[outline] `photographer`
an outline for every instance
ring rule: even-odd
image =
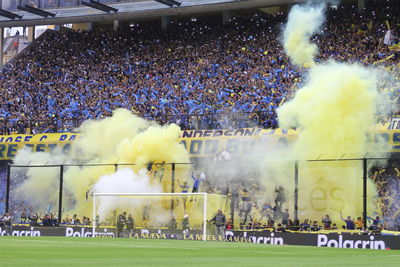
[[[12,230],[12,219],[10,214],[9,213],[5,213],[2,218],[1,220],[3,223],[5,227],[6,234],[7,236],[11,236]]]

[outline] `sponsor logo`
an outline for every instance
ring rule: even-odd
[[[79,231],[74,231],[74,228],[70,227],[66,227],[65,236],[68,237],[91,237],[93,236],[93,232],[91,231],[85,231],[85,228],[81,227]],[[107,232],[107,229],[104,229],[104,232],[96,232],[94,233],[95,237],[114,237],[114,233],[112,232]]]
[[[274,233],[271,233],[270,236],[254,236],[246,237],[248,232],[244,232],[242,237],[233,235],[235,233],[231,231],[227,231],[225,232],[226,240],[233,242],[251,243],[266,244],[279,245],[283,245],[284,241],[282,237],[275,237]]]
[[[37,230],[33,230],[33,227],[30,228],[30,230],[12,230],[12,228],[9,229],[3,228],[0,227],[0,236],[41,236],[41,232]]]
[[[283,238],[281,237],[274,237],[274,233],[271,233],[270,237],[263,236],[257,237],[251,237],[253,241],[253,243],[264,244],[279,245],[283,245],[284,243]]]
[[[143,232],[139,234],[140,233],[135,233],[131,235],[132,238],[141,239],[169,239],[166,234],[153,233],[149,233],[147,230],[147,232]]]
[[[380,240],[375,240],[374,241],[375,237],[370,235],[369,240],[355,240],[343,238],[343,236],[342,235],[338,235],[337,241],[336,239],[329,239],[327,235],[322,234],[318,234],[317,246],[320,247],[324,247],[347,248],[370,249],[386,249],[386,245],[384,241]]]

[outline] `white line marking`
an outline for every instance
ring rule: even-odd
[[[39,240],[31,240],[23,239],[25,240],[17,239],[12,239],[12,241],[16,241],[27,242],[27,241],[32,242],[51,243],[52,243],[72,244],[77,245],[75,244],[92,245],[100,245],[109,246],[128,247],[135,247],[150,248],[153,246],[134,245],[129,245],[131,244],[124,245],[112,243],[106,243],[88,242],[77,242],[67,241],[63,241]]]

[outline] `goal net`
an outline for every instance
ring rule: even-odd
[[[131,237],[147,231],[152,231],[156,233],[163,233],[170,238],[185,238],[189,236],[194,236],[203,240],[207,240],[207,234],[212,226],[207,223],[220,208],[228,216],[230,205],[226,196],[203,193],[93,193],[93,210],[92,237],[101,236],[106,228],[115,227],[115,232],[117,237]]]

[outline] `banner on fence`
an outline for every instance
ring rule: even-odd
[[[349,248],[364,249],[400,249],[400,236],[372,235],[366,235],[342,233],[295,233],[279,232],[257,231],[236,231],[225,231],[225,237],[218,237],[212,234],[207,234],[206,241],[221,241],[264,244],[273,245],[296,245],[322,247]],[[76,226],[72,227],[34,227],[17,225],[9,228],[0,227],[0,236],[53,236],[76,237],[93,237],[92,228]],[[203,240],[203,236],[200,231],[194,231],[184,234],[181,230],[172,231],[161,229],[136,229],[129,233],[126,231],[123,236],[130,238],[145,239],[169,239],[192,240]],[[96,227],[95,237],[116,237],[116,231],[115,227]]]
[[[188,151],[191,157],[211,157],[223,151],[225,151],[233,155],[240,154],[245,154],[255,149],[253,148],[261,145],[267,149],[272,149],[279,144],[286,144],[292,142],[297,137],[297,130],[270,129],[250,128],[242,128],[231,130],[184,130],[178,140]],[[0,160],[8,160],[14,158],[19,149],[26,148],[36,152],[51,151],[58,149],[65,151],[69,150],[72,143],[79,138],[79,134],[75,133],[51,133],[47,134],[25,135],[10,135],[0,136]],[[384,127],[379,127],[369,135],[371,141],[379,137],[388,141],[392,148],[392,152],[400,152],[400,130],[397,129],[389,130]]]

